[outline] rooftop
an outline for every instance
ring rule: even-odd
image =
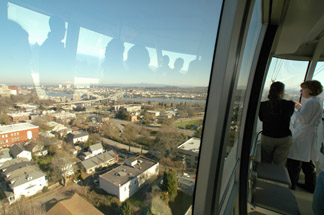
[[[11,132],[24,130],[28,129],[37,128],[39,127],[29,123],[20,123],[18,124],[6,125],[0,126],[0,134]]]
[[[25,151],[25,149],[22,145],[18,144],[14,144],[10,149],[10,152],[13,157],[17,157],[17,154],[18,156],[21,152]]]
[[[8,168],[8,167],[18,163],[24,162],[28,162],[29,160],[26,158],[15,158],[13,159],[5,162],[0,166],[0,170],[2,170]]]
[[[103,149],[103,147],[101,143],[99,143],[89,146],[89,150],[91,151],[95,151],[98,150]]]
[[[81,164],[85,169],[89,169],[97,166],[102,163],[103,163],[115,158],[114,157],[115,153],[111,150],[111,151],[106,152],[93,157],[88,159],[81,162]]]
[[[124,164],[119,166],[112,170],[100,176],[100,177],[109,182],[117,186],[121,185],[125,183],[144,172],[145,171],[155,165],[159,163],[157,162],[149,159],[142,156],[139,156],[130,161],[132,163],[137,160],[136,164],[132,166]]]
[[[0,151],[0,159],[8,159],[9,158],[10,160],[11,157],[9,153],[9,149],[7,148],[3,149]]]
[[[190,139],[185,142],[179,146],[178,145],[178,149],[181,149],[187,151],[191,151],[197,153],[199,152],[200,144],[200,140],[201,139],[197,138],[194,137]]]
[[[19,186],[28,182],[28,181],[32,181],[44,176],[46,175],[41,171],[39,170],[29,173],[26,173],[14,179],[12,184],[8,185],[12,188]]]
[[[104,214],[102,213],[91,204],[77,194],[74,194],[71,199],[64,200],[59,202],[48,211],[47,214],[52,215],[59,215],[63,214],[70,215],[89,215],[87,214],[96,215],[100,215]]]

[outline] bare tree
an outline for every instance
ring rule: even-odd
[[[21,199],[11,206],[10,207],[10,213],[6,213],[9,215],[45,215],[46,213],[44,206],[37,204],[32,204],[26,199],[23,198]]]

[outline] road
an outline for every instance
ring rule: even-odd
[[[111,146],[115,148],[122,149],[124,149],[128,151],[129,147],[129,145],[117,142],[110,139],[105,138],[101,139],[103,140],[103,144],[106,145]],[[131,152],[139,153],[139,154],[141,153],[141,149],[142,148],[138,147],[131,146],[130,148]],[[142,149],[142,154],[145,154],[149,151]]]

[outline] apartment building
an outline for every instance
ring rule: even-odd
[[[15,144],[19,143],[23,143],[29,140],[34,140],[38,138],[39,136],[39,127],[29,123],[18,123],[20,124],[16,124],[0,126],[0,148],[7,147],[9,147]]]

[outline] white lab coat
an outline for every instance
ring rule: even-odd
[[[317,161],[318,157],[318,142],[320,138],[317,137],[318,133],[318,126],[321,121],[322,111],[323,113],[322,103],[318,97],[314,96],[308,99],[301,108],[300,110],[295,112],[292,117],[291,123],[291,127],[293,143],[291,147],[290,151],[288,155],[288,158],[305,162],[313,161]]]

